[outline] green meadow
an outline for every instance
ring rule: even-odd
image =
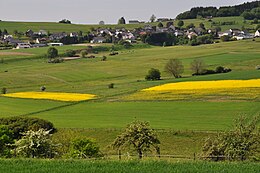
[[[64,139],[70,139],[79,136],[85,136],[96,139],[102,150],[107,153],[116,154],[107,147],[128,123],[136,119],[149,121],[152,127],[158,130],[159,136],[162,142],[162,154],[175,154],[191,156],[195,153],[200,153],[204,139],[218,131],[231,129],[233,120],[242,115],[252,117],[260,113],[260,103],[256,99],[219,101],[195,100],[191,99],[187,101],[160,101],[156,100],[148,101],[125,100],[124,98],[146,88],[167,83],[187,81],[221,80],[236,79],[260,79],[260,72],[254,68],[260,64],[260,39],[248,40],[197,46],[193,47],[189,46],[158,47],[138,45],[131,49],[120,49],[118,56],[108,56],[109,52],[99,52],[94,59],[82,59],[67,61],[57,64],[49,64],[43,55],[47,52],[47,48],[40,48],[20,50],[6,50],[0,52],[0,59],[4,59],[0,66],[0,88],[6,87],[9,93],[32,91],[40,91],[40,86],[46,86],[47,91],[96,94],[97,98],[95,100],[72,103],[47,100],[40,100],[0,97],[0,117],[6,117],[22,115],[42,118],[51,121],[58,129],[58,133],[54,135],[54,139],[58,139],[65,135]],[[197,58],[201,58],[207,65],[207,69],[214,69],[220,65],[233,69],[230,73],[199,76],[191,76],[190,63]],[[164,71],[165,63],[172,58],[177,58],[181,59],[185,67],[183,78],[175,79]],[[145,76],[150,68],[158,68],[162,74],[162,81],[144,81]],[[57,48],[61,54],[70,49],[82,49],[87,46],[64,46]],[[100,61],[103,55],[107,55],[107,61]],[[116,86],[112,89],[107,88],[112,82]],[[18,164],[24,164],[19,161],[11,161]],[[102,45],[109,48],[112,45]],[[64,144],[70,142],[65,140]]]

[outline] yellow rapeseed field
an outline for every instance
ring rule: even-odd
[[[49,92],[21,92],[17,93],[3,94],[2,96],[8,97],[21,98],[39,99],[46,99],[50,100],[65,101],[72,102],[76,101],[80,101],[93,99],[97,96],[91,94],[87,94],[71,93],[67,93]]]
[[[230,80],[210,81],[204,81],[186,82],[172,83],[154,87],[142,90],[143,91],[161,91],[180,90],[192,90],[211,89],[209,90],[216,89],[225,89],[244,88],[260,88],[260,79],[253,79],[251,80]]]
[[[202,81],[186,82],[172,83],[153,87],[146,89],[141,90],[141,91],[134,94],[128,96],[123,99],[128,100],[185,100],[190,101],[188,100],[217,101],[244,100],[245,101],[260,101],[260,79],[254,79],[252,80],[231,80],[209,81]]]

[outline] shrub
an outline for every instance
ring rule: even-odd
[[[56,57],[58,57],[58,50],[56,48],[52,47],[50,47],[47,52],[47,58],[52,59]]]
[[[7,92],[7,88],[3,87],[5,88],[2,88],[1,93],[2,94],[6,94]]]
[[[46,120],[36,118],[17,116],[19,117],[12,117],[4,118],[0,118],[0,125],[6,125],[9,129],[13,131],[14,135],[14,139],[18,139],[22,137],[21,133],[23,133],[29,130],[38,130],[42,128],[42,129],[49,130],[53,129],[52,133],[53,132],[55,132],[55,129],[52,123]]]
[[[110,89],[114,88],[114,83],[112,83],[108,85],[109,90]]]
[[[148,80],[160,80],[161,76],[161,74],[159,70],[157,69],[152,68],[148,71],[148,75],[146,75],[145,79]]]
[[[65,61],[61,58],[55,58],[54,59],[50,59],[49,58],[48,63],[61,63]]]
[[[55,154],[55,150],[51,140],[50,130],[48,131],[43,130],[45,129],[40,129],[37,131],[33,131],[31,130],[21,134],[24,135],[21,139],[15,142],[16,149],[16,153],[19,157],[20,156],[28,158],[53,158]]]
[[[67,50],[64,55],[66,57],[74,57],[76,55],[76,51],[74,50]]]
[[[231,41],[232,38],[230,36],[226,35],[220,37],[221,41],[225,42],[230,41]]]
[[[254,119],[250,121],[244,117],[240,117],[239,119],[235,120],[234,127],[232,130],[223,133],[219,133],[215,138],[208,138],[205,143],[203,147],[203,156],[208,159],[216,161],[223,160],[241,160],[241,161],[245,160],[250,159],[251,156],[259,156],[260,136],[258,126],[259,120],[259,116],[254,118]]]
[[[102,61],[106,61],[107,59],[106,55],[105,57],[104,55],[101,60]]]
[[[73,158],[77,158],[81,159],[92,158],[101,157],[102,155],[99,148],[93,140],[87,139],[76,139],[72,141],[70,147],[70,156]]]
[[[13,132],[5,126],[0,126],[0,157],[10,157],[11,155],[11,149],[10,144],[13,144],[14,143],[13,136]]]
[[[86,58],[87,54],[88,54],[87,50],[82,50],[80,53],[80,57],[82,58]]]

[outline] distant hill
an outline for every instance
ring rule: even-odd
[[[222,17],[237,16],[241,16],[244,12],[248,12],[256,8],[260,8],[260,1],[255,1],[251,2],[248,2],[243,4],[232,6],[224,6],[219,8],[215,7],[197,7],[193,8],[189,11],[184,12],[180,14],[175,18],[177,19],[194,19],[198,17],[202,17],[205,18],[209,16],[216,17]],[[258,17],[260,18],[259,14],[255,17],[258,18]]]

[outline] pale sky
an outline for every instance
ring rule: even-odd
[[[123,16],[124,16],[126,20],[133,20],[148,21],[151,15],[155,14],[156,18],[163,17],[175,18],[177,14],[188,10],[193,7],[204,6],[212,6],[235,5],[250,1],[240,0],[1,0],[0,5],[0,20],[9,21],[23,21],[56,22],[62,19],[68,19],[72,21],[72,23],[95,24],[102,20],[107,24],[117,23],[118,19]]]

